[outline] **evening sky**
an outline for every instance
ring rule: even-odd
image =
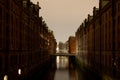
[[[45,21],[47,25],[49,28],[49,29],[53,30],[55,37],[58,43],[59,41],[66,42],[68,40],[69,36],[75,36],[75,33],[78,28],[84,20],[86,17],[87,19],[88,14],[91,14],[91,16],[93,12],[93,8],[95,5],[98,9],[99,5],[98,7],[99,3],[99,0],[31,0],[33,3],[37,4],[37,1],[38,1],[41,8],[40,12],[40,16],[42,16],[44,21]]]

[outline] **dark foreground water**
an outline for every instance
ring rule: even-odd
[[[95,74],[92,73],[85,70],[83,70],[79,68],[74,64],[70,61],[69,62],[69,58],[68,57],[58,56],[56,58],[56,62],[51,65],[53,66],[47,67],[49,68],[44,71],[45,72],[37,71],[39,72],[27,79],[28,80],[101,80],[100,77],[99,77]]]

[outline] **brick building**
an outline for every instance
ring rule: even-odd
[[[49,47],[49,53],[51,54],[55,54],[56,53],[57,43],[53,33],[53,31],[49,30],[49,34],[50,32],[49,37],[49,45],[48,43]]]
[[[120,38],[119,40],[120,25],[119,27],[120,19],[120,1],[118,0],[100,0],[99,9],[94,7],[93,10],[93,16],[88,15],[88,17],[81,25],[76,32],[77,46],[78,57],[77,57],[79,61],[85,65],[89,66],[90,67],[96,71],[103,71],[108,74],[114,74],[115,71],[116,73],[120,72],[120,57],[119,50],[120,50],[119,46]]]
[[[3,78],[6,74],[8,76],[9,80],[18,80],[19,74],[17,73],[20,69],[22,74],[21,73],[22,78],[25,77],[31,73],[31,74],[35,72],[32,71],[34,71],[41,65],[43,65],[48,62],[50,58],[49,53],[50,53],[48,48],[49,46],[49,42],[53,43],[57,43],[56,42],[53,37],[51,42],[51,38],[49,38],[49,35],[54,36],[49,30],[45,22],[41,16],[39,18],[39,10],[40,8],[39,3],[35,4],[34,4],[29,0],[0,0],[0,80],[3,80]],[[51,48],[53,49],[55,48]],[[56,50],[52,50],[54,51]]]
[[[76,54],[76,38],[74,36],[70,36],[68,41],[69,47],[68,53],[69,52],[71,54]]]

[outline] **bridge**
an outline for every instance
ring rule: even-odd
[[[57,53],[53,54],[50,55],[54,56],[76,56],[76,54],[68,53]]]

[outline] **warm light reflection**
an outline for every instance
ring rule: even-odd
[[[67,68],[68,66],[68,58],[64,56],[57,56],[56,59],[56,63],[57,69],[63,68]]]
[[[103,80],[112,80],[112,78],[111,77],[107,75],[103,75]]]
[[[59,52],[59,48],[57,46],[56,51]]]
[[[59,63],[59,57],[58,55],[56,59],[57,63]]]
[[[57,65],[57,69],[59,69],[60,64],[59,66],[59,60],[60,62],[59,56],[57,56],[56,61]]]
[[[6,74],[4,77],[4,80],[8,80],[8,76]]]

